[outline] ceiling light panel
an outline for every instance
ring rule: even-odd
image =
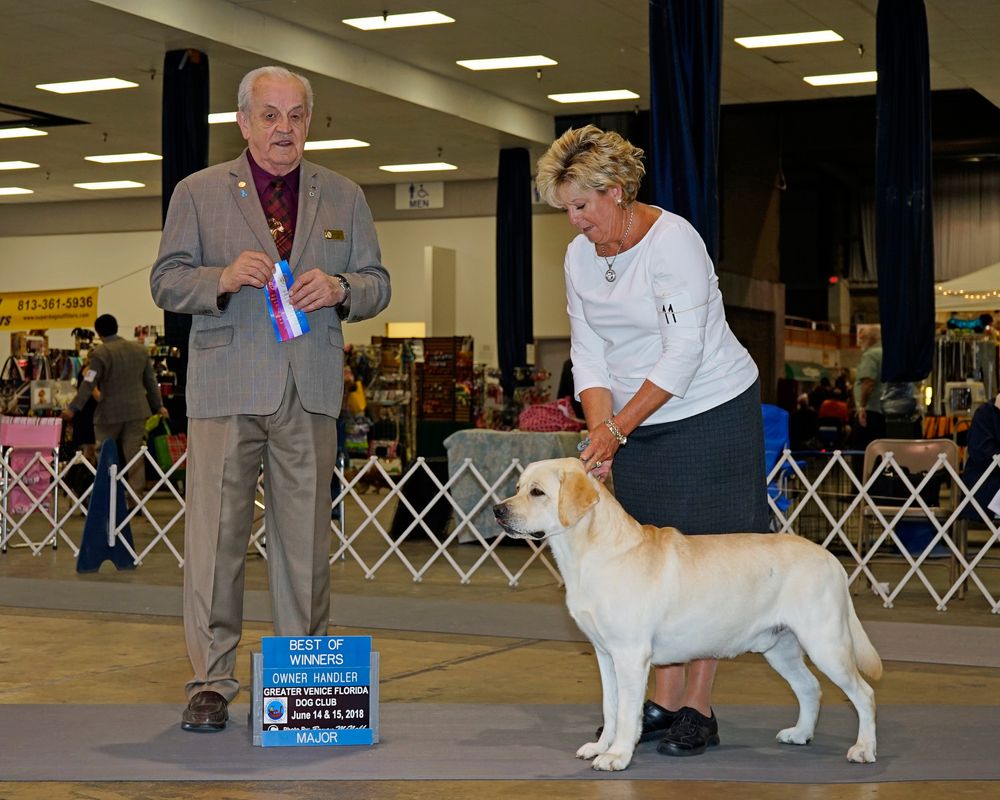
[[[348,138],[342,139],[307,141],[303,148],[308,151],[313,150],[319,150],[340,149],[369,147],[370,143],[360,140]]]
[[[46,131],[39,130],[34,128],[21,127],[17,128],[12,128],[0,129],[0,139],[39,136],[43,136],[48,135]]]
[[[144,152],[138,153],[130,153],[99,155],[85,156],[85,160],[105,164],[150,161],[157,161],[162,160],[162,156],[156,154]]]
[[[522,56],[464,60],[455,61],[459,66],[476,71],[534,67],[537,68],[558,65],[557,61],[542,55]]]
[[[736,37],[734,41],[744,47],[749,49],[824,43],[843,41],[843,37],[832,30],[816,31],[747,37]]]
[[[408,172],[416,172],[435,171],[456,170],[457,166],[444,162],[430,162],[428,163],[400,164],[392,165],[383,165],[378,168],[382,170],[395,173]]]
[[[38,84],[35,88],[42,90],[61,94],[65,94],[112,90],[138,87],[137,83],[116,78],[102,78],[97,79],[56,83]]]
[[[24,161],[5,161],[0,163],[0,170],[14,170],[38,168],[40,164]]]
[[[632,99],[638,99],[639,95],[629,90],[619,89],[621,90],[594,91],[586,92],[551,94],[547,97],[555,102],[566,103],[599,102]]]
[[[803,80],[813,86],[823,86],[868,83],[877,81],[877,71],[860,72],[822,75],[809,76],[805,76]]]
[[[119,181],[85,182],[72,184],[77,188],[89,190],[106,190],[136,188],[141,188],[146,185],[139,182],[128,180],[121,180]]]
[[[412,13],[392,14],[361,18],[343,19],[343,23],[356,28],[367,31],[450,23],[456,20],[436,11],[425,11]]]
[[[230,112],[224,112],[210,113],[208,116],[208,124],[234,123],[237,121],[237,111],[232,111]]]
[[[33,190],[20,187],[0,187],[0,196],[6,196],[30,194],[34,193]]]

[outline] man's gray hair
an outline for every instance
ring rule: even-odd
[[[252,100],[252,90],[255,83],[259,78],[265,77],[284,80],[291,79],[296,79],[303,85],[307,111],[310,116],[313,108],[313,92],[310,82],[306,77],[279,66],[265,66],[253,70],[247,73],[240,82],[238,90],[238,110],[245,114],[249,114]]]

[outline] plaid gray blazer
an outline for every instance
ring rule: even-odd
[[[341,410],[344,340],[341,320],[334,308],[323,308],[307,315],[311,332],[286,342],[277,342],[262,290],[246,286],[232,295],[224,311],[217,307],[217,285],[223,269],[245,250],[263,251],[275,262],[279,255],[270,234],[244,151],[238,159],[197,172],[178,184],[171,199],[156,263],[152,267],[150,282],[153,299],[160,308],[192,315],[187,382],[187,406],[190,417],[201,418],[239,414],[271,414],[278,408],[289,369],[305,410],[336,417]],[[318,267],[330,274],[343,274],[351,285],[350,321],[371,318],[387,306],[391,295],[389,274],[383,265],[372,216],[361,190],[355,183],[327,169],[302,160],[297,223],[289,264],[294,275]]]

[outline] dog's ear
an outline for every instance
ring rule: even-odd
[[[586,512],[598,502],[598,491],[586,473],[580,470],[573,470],[562,473],[558,504],[558,515],[560,524],[567,529],[581,519]]]

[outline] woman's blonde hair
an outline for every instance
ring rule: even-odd
[[[537,163],[536,185],[542,199],[551,206],[560,207],[555,193],[563,184],[571,183],[585,190],[605,192],[614,186],[620,186],[623,194],[622,201],[627,204],[635,200],[645,169],[642,163],[643,152],[614,131],[604,132],[592,124],[578,129],[569,129],[555,141]]]

